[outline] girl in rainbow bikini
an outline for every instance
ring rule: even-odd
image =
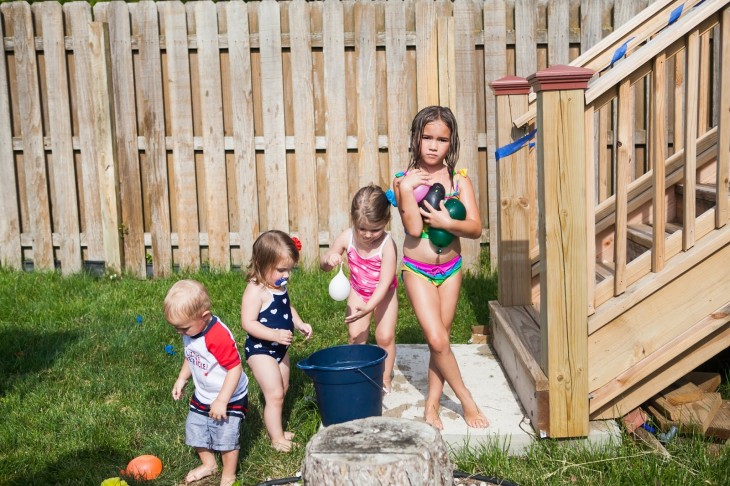
[[[476,239],[480,237],[482,226],[473,186],[464,169],[455,171],[459,150],[459,139],[455,117],[448,107],[431,106],[420,110],[412,121],[410,148],[411,159],[406,172],[397,174],[393,182],[393,192],[406,234],[403,247],[402,280],[430,350],[428,377],[428,395],[426,399],[424,417],[426,422],[439,429],[444,428],[438,412],[445,381],[451,386],[462,405],[465,420],[469,427],[488,428],[489,422],[480,410],[463,381],[458,364],[450,347],[450,335],[462,281],[460,237]],[[446,189],[446,196],[459,198],[466,210],[466,219],[460,220],[452,219],[442,202],[435,209],[427,202],[423,203],[427,210],[420,209],[413,192],[419,185],[441,183]],[[428,240],[428,226],[451,232],[456,238],[445,248],[438,248]]]

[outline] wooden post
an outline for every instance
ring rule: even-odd
[[[316,434],[307,445],[306,454],[302,469],[302,480],[305,485],[356,485],[360,486],[417,485],[453,485],[453,471],[445,444],[438,430],[421,421],[384,417],[371,417],[329,426]]]
[[[541,364],[549,382],[549,435],[554,438],[587,436],[589,421],[587,339],[588,306],[587,293],[587,243],[586,212],[588,204],[586,193],[584,91],[594,71],[588,69],[559,65],[531,75],[528,80],[537,94],[537,131],[540,269],[541,300],[540,304]]]
[[[90,93],[93,122],[95,152],[101,207],[102,235],[105,263],[107,271],[120,272],[122,267],[120,228],[120,200],[118,190],[118,176],[112,132],[112,103],[109,54],[109,39],[108,30],[102,22],[91,22],[89,26],[90,60]]]
[[[531,305],[531,267],[529,254],[530,244],[530,214],[533,201],[531,195],[535,192],[530,190],[533,184],[527,147],[522,147],[513,153],[500,157],[496,156],[497,192],[496,200],[500,203],[497,215],[498,255],[498,302],[503,306]],[[490,85],[495,95],[495,117],[496,143],[497,147],[504,147],[525,135],[524,131],[514,127],[513,119],[527,111],[530,86],[526,79],[508,75],[495,81]]]

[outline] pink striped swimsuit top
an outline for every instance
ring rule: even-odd
[[[351,236],[347,251],[348,262],[350,271],[350,280],[351,288],[367,303],[374,292],[380,279],[382,260],[382,254],[383,248],[390,238],[390,234],[386,232],[386,235],[376,253],[371,256],[366,258],[361,256],[353,244],[354,236],[352,229]],[[397,288],[397,278],[394,274],[390,289]]]

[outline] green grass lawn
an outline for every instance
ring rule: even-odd
[[[181,339],[162,318],[161,303],[170,284],[183,276],[147,281],[86,275],[62,277],[54,273],[25,273],[0,270],[0,367],[0,485],[99,485],[103,479],[115,476],[135,456],[154,453],[164,464],[163,474],[152,484],[173,485],[181,483],[187,471],[198,464],[197,454],[184,444],[184,423],[187,412],[187,401],[173,402],[170,391],[181,365]],[[730,484],[730,446],[711,448],[700,438],[681,439],[667,444],[673,458],[667,461],[629,440],[593,451],[581,446],[563,447],[551,440],[538,442],[523,457],[509,457],[496,446],[454,450],[451,458],[459,470],[506,478],[518,484]],[[311,381],[293,365],[318,349],[345,343],[344,304],[328,298],[327,285],[333,274],[297,271],[290,285],[292,300],[302,317],[314,327],[315,333],[309,343],[298,337],[290,350],[293,370],[284,416],[285,428],[296,432],[300,447],[289,455],[271,450],[262,421],[262,396],[249,371],[251,410],[243,428],[238,478],[243,485],[253,485],[268,479],[294,476],[299,471],[304,455],[304,446],[320,425]],[[472,323],[488,323],[487,301],[496,297],[496,275],[485,274],[466,277],[452,337],[454,343],[466,343]],[[188,274],[209,286],[214,310],[242,342],[245,336],[240,326],[240,300],[245,285],[240,272]],[[423,336],[401,287],[399,293],[401,309],[397,331],[397,343],[423,343]],[[729,399],[726,370],[722,392]],[[178,353],[172,356],[164,350],[168,344]],[[213,485],[218,481],[203,481],[194,484]]]

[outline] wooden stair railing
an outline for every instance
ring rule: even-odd
[[[671,13],[681,8],[684,14],[702,0],[660,0],[652,3],[638,14],[568,64],[571,66],[587,68],[599,73],[610,65],[614,55],[620,48],[626,44],[624,56],[629,56],[647,41],[656,35],[667,26]],[[514,120],[515,127],[521,127],[534,122],[536,112],[535,99],[535,93],[530,93],[528,109]]]
[[[509,189],[506,200],[498,193],[501,209],[521,207],[520,231],[500,232],[500,238],[521,238],[511,242],[521,270],[500,267],[500,280],[518,278],[520,291],[530,287],[533,275],[539,276],[539,309],[538,313],[539,351],[512,367],[522,388],[521,402],[553,438],[581,435],[588,417],[607,417],[621,408],[649,398],[648,393],[701,359],[707,359],[727,345],[729,318],[717,304],[730,289],[730,279],[724,269],[730,266],[730,230],[728,226],[728,176],[730,169],[730,0],[705,0],[699,7],[686,10],[678,22],[651,35],[631,56],[591,82],[584,93],[579,83],[560,78],[581,73],[579,68],[553,67],[529,77],[537,102],[537,112],[538,224],[539,258],[532,261],[535,203],[529,188],[530,168],[516,166],[514,158],[503,162],[522,182],[500,180],[499,189]],[[616,176],[614,193],[596,204],[595,141],[607,126],[597,122],[600,111],[611,105],[617,107],[614,120]],[[634,152],[632,87],[640,82],[648,86],[651,120],[646,134],[651,170],[632,181],[628,168]],[[514,122],[518,113],[508,110],[530,100],[527,92],[494,92],[509,116],[497,119],[498,147],[522,137],[527,131]],[[707,115],[711,98],[700,73],[709,68],[709,36],[712,31],[714,48],[719,49],[718,122],[715,127],[699,120],[700,114]],[[672,144],[664,136],[675,121],[665,110],[666,97],[679,94],[665,75],[671,62],[687,72],[680,104],[683,115],[673,127],[677,143]],[[500,333],[517,314],[509,309],[528,311],[531,304],[489,303]],[[612,261],[596,263],[596,235],[609,233],[613,244]],[[695,195],[716,193],[715,209],[698,215],[694,197],[684,197],[684,192]],[[711,296],[696,295],[676,315],[671,312],[687,287]],[[667,193],[679,193],[682,206],[676,221],[669,217],[673,208],[667,205]],[[629,259],[628,241],[640,241],[650,249]],[[636,317],[656,341],[647,343],[636,333]],[[531,347],[506,344],[500,341],[500,358],[511,349],[529,352]],[[609,348],[620,352],[628,366],[604,352]],[[715,282],[703,280],[702,272],[711,272]],[[661,319],[652,318],[653,309],[660,309]],[[601,359],[615,360],[603,367]],[[540,400],[529,398],[540,391]],[[520,84],[519,78],[505,84]]]

